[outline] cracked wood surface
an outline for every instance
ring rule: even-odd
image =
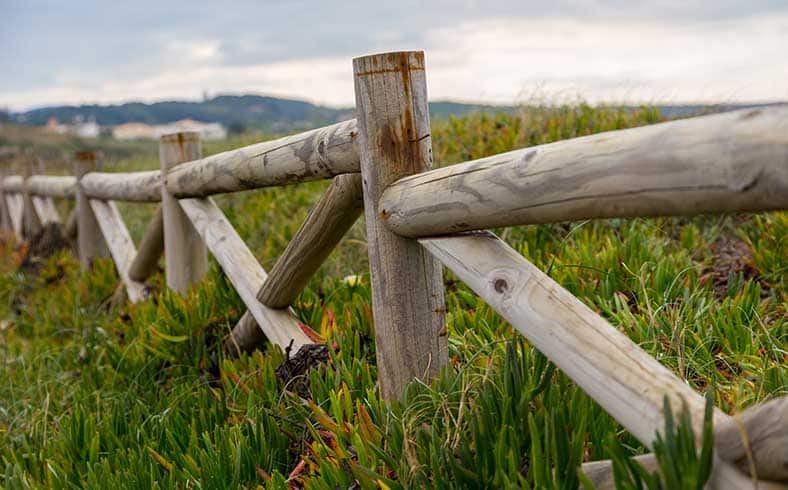
[[[757,109],[749,109],[599,134],[523,149],[439,169],[400,179],[386,190],[379,203],[388,228],[404,237],[433,236],[494,227],[600,218],[683,215],[737,211],[762,211],[788,208],[788,105]]]
[[[295,354],[301,346],[312,343],[303,331],[294,313],[289,309],[276,309],[268,308],[257,300],[256,295],[267,277],[265,272],[256,259],[222,212],[210,198],[184,199],[179,202],[183,210],[223,270],[256,321],[269,340],[284,349],[293,341],[293,348],[291,352]]]
[[[165,175],[166,187],[177,198],[202,197],[214,194],[233,192],[269,186],[277,186],[327,178],[341,174],[359,172],[359,158],[354,142],[357,132],[355,119],[291,136],[264,142],[225,152],[183,164],[171,170]]]
[[[89,202],[116,267],[119,276],[126,289],[130,302],[135,303],[146,298],[149,291],[143,283],[131,279],[128,274],[129,266],[137,253],[131,237],[114,202],[90,199]]]
[[[120,173],[92,172],[85,175],[80,182],[87,196],[92,199],[138,202],[159,202],[161,198],[161,173],[158,169],[154,171],[147,171]]]

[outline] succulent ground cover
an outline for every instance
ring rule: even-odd
[[[0,481],[7,488],[442,488],[579,488],[577,469],[581,462],[616,457],[622,488],[674,488],[670,475],[695,475],[680,484],[701,489],[707,455],[689,444],[679,413],[661,452],[675,455],[662,483],[633,477],[625,458],[646,449],[450,273],[446,273],[450,365],[432,384],[413,382],[400,402],[384,403],[376,390],[375,348],[363,222],[358,222],[293,306],[301,320],[312,327],[326,346],[299,366],[286,365],[284,352],[274,347],[236,359],[222,353],[222,342],[245,308],[214,262],[206,279],[184,297],[165,291],[160,273],[151,282],[157,293],[137,306],[110,301],[119,279],[110,260],[98,261],[90,273],[82,273],[70,249],[0,242]],[[502,238],[694,387],[729,414],[788,391],[786,300],[788,213],[595,221],[496,229]],[[582,105],[522,108],[519,114],[478,115],[432,122],[435,161],[443,166],[521,147],[660,121],[651,107],[635,111]],[[326,184],[310,184],[221,196],[216,200],[266,269],[271,267]],[[113,163],[120,170],[158,168],[154,152],[140,150]],[[139,238],[152,207],[123,204],[122,211],[135,238]],[[250,143],[244,139],[206,146],[206,154]]]

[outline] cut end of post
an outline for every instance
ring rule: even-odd
[[[75,153],[75,159],[79,161],[86,161],[84,162],[93,161],[97,161],[98,157],[95,151],[89,150],[85,150],[83,151],[79,151]]]
[[[363,76],[384,73],[392,71],[413,71],[425,69],[425,60],[423,51],[398,51],[392,52],[375,54],[354,58],[353,61],[354,71],[357,76]]]
[[[183,131],[181,132],[169,133],[161,135],[160,142],[170,144],[175,143],[198,142],[200,141],[200,133],[197,131]]]

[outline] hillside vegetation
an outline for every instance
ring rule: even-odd
[[[0,245],[0,480],[6,488],[385,488],[578,488],[577,466],[582,462],[645,452],[643,447],[464,285],[446,272],[450,366],[433,384],[412,383],[401,403],[383,403],[376,389],[375,348],[363,222],[359,221],[293,306],[299,318],[316,330],[328,347],[327,359],[300,376],[279,368],[285,355],[274,347],[236,360],[224,356],[220,346],[244,311],[243,304],[214,262],[206,279],[185,298],[164,290],[161,273],[152,280],[159,293],[143,304],[113,306],[109,300],[119,282],[111,261],[98,261],[91,273],[81,273],[76,258],[67,250],[20,270],[25,247],[8,240]],[[729,414],[788,391],[786,299],[788,214],[614,220],[517,227],[496,231],[512,246],[699,391],[713,389],[714,403]],[[583,106],[527,109],[515,114],[477,115],[434,122],[432,131],[435,160],[442,166],[520,147],[660,121],[655,108],[629,111]],[[326,184],[312,184],[219,196],[217,201],[265,268],[271,268]],[[139,239],[152,206],[126,205],[120,207],[134,236]],[[159,168],[153,152],[120,158],[114,169]],[[206,154],[245,144],[248,140],[206,145]]]
[[[40,126],[46,124],[51,116],[62,122],[69,122],[77,117],[87,120],[92,119],[103,126],[110,126],[131,122],[138,122],[150,124],[163,124],[187,118],[207,122],[218,122],[236,131],[248,128],[275,132],[309,129],[325,125],[352,117],[353,108],[335,108],[314,104],[307,101],[255,95],[221,95],[200,101],[169,101],[150,103],[133,102],[115,105],[90,105],[45,107],[34,109],[13,115],[15,120],[26,124]],[[460,116],[473,112],[514,111],[513,107],[494,106],[451,102],[432,102],[429,110],[434,117]]]

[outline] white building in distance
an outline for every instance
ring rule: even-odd
[[[219,123],[206,123],[189,119],[184,119],[169,124],[156,126],[154,128],[157,136],[171,133],[193,131],[198,132],[203,140],[210,140],[225,139],[227,136],[227,130]]]
[[[117,125],[112,130],[112,137],[117,140],[128,140],[151,139],[156,138],[156,129],[150,125],[142,123],[127,123],[125,124]]]

